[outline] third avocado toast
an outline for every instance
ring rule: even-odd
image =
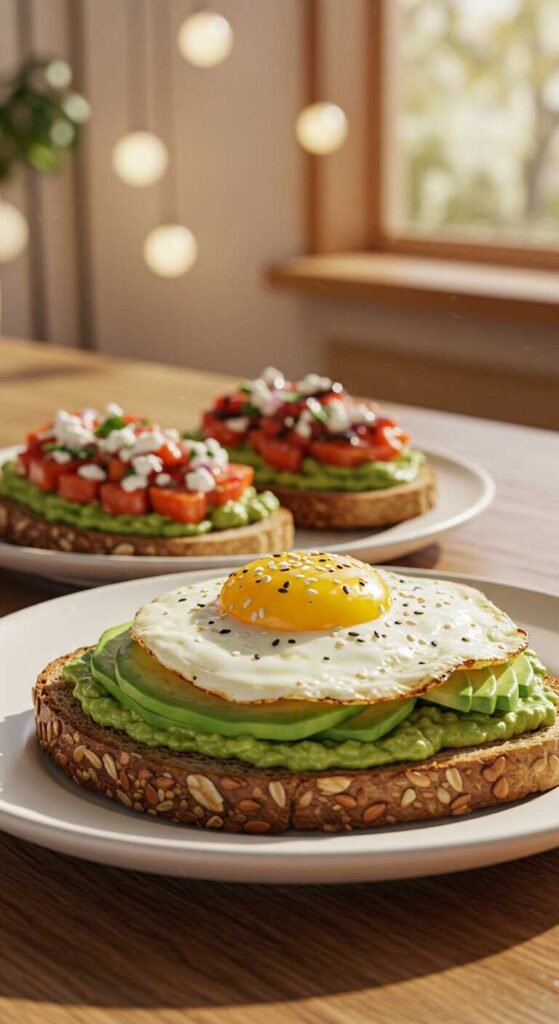
[[[296,552],[263,557],[226,577],[188,585],[141,608],[133,621],[109,628],[93,648],[48,669],[37,685],[38,738],[53,756],[72,722],[100,770],[91,775],[79,756],[68,760],[67,771],[79,784],[107,789],[127,806],[180,820],[236,831],[279,831],[287,827],[317,827],[332,831],[367,824],[459,813],[557,784],[551,759],[546,772],[531,776],[527,766],[557,748],[556,692],[522,631],[476,589],[429,578],[407,577],[376,569],[343,556]],[[173,780],[159,788],[165,799],[155,798],[152,777]],[[50,741],[44,730],[50,720]]]

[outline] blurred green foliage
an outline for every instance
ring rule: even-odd
[[[0,181],[6,180],[20,160],[40,173],[57,172],[64,167],[71,152],[78,144],[81,127],[90,117],[90,108],[86,99],[71,88],[72,74],[69,64],[59,59],[29,61],[12,80],[0,89]]]

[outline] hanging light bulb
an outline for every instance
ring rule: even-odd
[[[23,214],[15,206],[0,199],[0,263],[5,263],[16,259],[24,250],[27,244],[29,236],[29,230],[27,221]]]
[[[168,155],[166,147],[156,134],[146,131],[136,131],[124,135],[116,144],[113,150],[112,159],[113,169],[120,179],[127,184],[134,187],[146,187],[152,185],[162,177],[168,167]]]
[[[295,129],[296,136],[301,146],[307,151],[316,155],[326,155],[334,152],[342,146],[347,138],[349,128],[347,116],[340,107],[330,102],[318,102],[307,106],[300,113],[296,120]]]
[[[200,11],[186,18],[179,28],[178,37],[178,47],[183,58],[196,67],[207,68],[215,66],[224,61],[230,55],[233,45],[233,31],[229,22],[221,15],[212,11]]]
[[[192,232],[184,226],[179,224],[163,224],[150,231],[145,240],[143,248],[144,259],[150,270],[160,276],[170,278],[177,277],[187,272],[196,262],[198,255],[198,243]]]

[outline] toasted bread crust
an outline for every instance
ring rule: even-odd
[[[421,514],[433,507],[436,501],[436,478],[433,468],[427,463],[422,466],[416,479],[410,483],[372,491],[360,492],[316,491],[268,487],[275,493],[283,507],[287,508],[292,512],[296,525],[300,527],[322,529],[341,529],[378,528],[396,524]]]
[[[72,692],[72,684],[63,679],[63,666],[80,651],[51,662],[40,675],[34,689],[36,728],[39,745],[77,784],[116,800],[130,809],[185,824],[252,834],[279,833],[288,829],[321,831],[329,833],[416,820],[462,815],[481,808],[508,802],[559,786],[559,720],[552,726],[509,741],[442,753],[428,760],[357,771],[291,772],[284,769],[260,769],[235,760],[221,760],[138,744],[122,732],[96,725],[84,712]],[[559,692],[559,680],[548,680]]]
[[[32,512],[22,504],[0,496],[0,535],[8,542],[24,546],[91,554],[162,556],[202,556],[258,553],[276,550],[287,550],[293,545],[293,520],[290,512],[281,508],[262,521],[246,526],[212,532],[198,536],[172,538],[113,533],[87,529],[48,521]]]

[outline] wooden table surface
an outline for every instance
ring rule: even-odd
[[[0,838],[0,1024],[118,1024],[283,1024],[287,1022],[346,1024],[505,1024],[550,1024],[559,1020],[559,851],[485,870],[408,882],[309,888],[240,886],[161,878],[109,869],[60,856],[2,834]],[[499,497],[482,518],[401,563],[474,573],[559,593],[559,439],[550,433],[409,408],[401,414],[420,443],[455,451],[482,463],[496,478]],[[203,373],[118,360],[24,342],[0,341],[0,445],[18,442],[28,427],[46,420],[55,408],[102,404],[112,399],[171,424],[189,424],[227,379]],[[0,572],[0,612],[5,613],[65,592],[63,587]]]

